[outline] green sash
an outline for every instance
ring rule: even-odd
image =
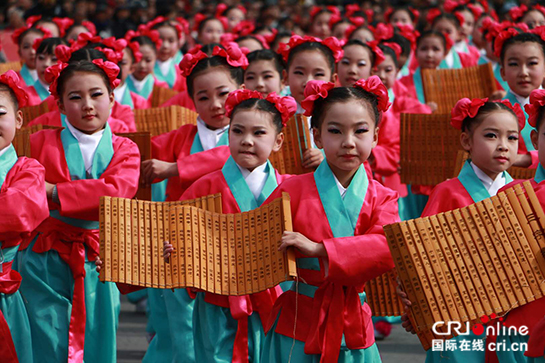
[[[369,182],[363,164],[359,167],[350,184],[343,199],[340,194],[333,173],[325,159],[314,173],[314,177],[322,205],[325,211],[333,236],[337,238],[342,237],[353,236],[366,194]]]
[[[12,168],[14,166],[18,159],[14,146],[11,144],[6,148],[8,148],[6,152],[0,157],[0,188],[1,188],[7,175]]]
[[[484,186],[483,184],[476,174],[473,168],[470,164],[470,160],[467,160],[464,165],[458,176],[458,179],[469,194],[475,203],[479,202],[483,200],[491,197],[491,196]],[[506,180],[506,184],[514,180],[512,178],[507,172],[503,172],[503,175]]]
[[[545,180],[545,170],[541,164],[540,162],[537,168],[536,173],[534,178],[535,182],[539,184],[540,183],[544,180]]]
[[[44,101],[50,94],[48,90],[44,88],[39,79],[37,79],[34,83],[33,85],[35,89],[41,100],[42,101]]]
[[[175,55],[172,60],[171,65],[168,69],[168,74],[164,76],[159,65],[159,61],[156,61],[154,68],[154,73],[157,80],[167,82],[170,88],[172,88],[176,81],[176,72],[177,72],[176,68],[180,62],[183,57],[181,51],[178,51]]]
[[[146,99],[150,99],[149,98],[153,90],[155,77],[151,74],[149,74],[146,78],[144,82],[145,82],[143,87],[141,91],[138,91],[136,87],[133,79],[131,74],[128,78],[127,76],[126,82],[129,89],[131,91],[141,96]]]
[[[191,147],[190,154],[193,154],[204,151],[199,135],[198,131],[194,138],[194,140]],[[215,145],[218,146],[224,146],[228,145],[228,137],[229,129],[226,129],[218,141],[219,142]]]
[[[509,100],[513,105],[518,104],[520,105],[524,113],[526,118],[526,122],[524,128],[521,130],[520,135],[523,138],[527,151],[534,151],[535,149],[531,141],[531,136],[530,138],[531,132],[535,129],[529,125],[528,120],[528,116],[526,112],[522,106],[518,101],[515,95],[509,89],[505,98],[505,99]]]
[[[442,60],[439,66],[439,69],[459,69],[463,68],[461,62],[458,52],[457,52],[452,48],[449,53],[452,53],[453,59],[453,63],[452,67],[449,67],[445,59]]]
[[[123,94],[121,102],[122,105],[126,105],[130,107],[132,109],[134,109],[134,105],[130,92],[131,92],[128,86],[127,86]]]
[[[21,78],[23,78],[24,81],[27,86],[29,86],[34,85],[35,81],[32,76],[29,69],[26,64],[23,64],[23,65],[20,72]]]
[[[393,88],[389,88],[391,89],[388,89],[388,93],[389,101],[390,102],[393,104],[395,99],[395,94],[393,90]]]
[[[64,128],[61,132],[61,141],[63,145],[65,158],[70,172],[71,181],[87,179],[98,179],[107,168],[112,160],[114,153],[112,141],[112,133],[109,124],[106,123],[103,135],[97,147],[94,157],[90,174],[86,172],[82,154],[78,141],[72,134],[66,125],[66,117],[61,117]],[[61,216],[58,210],[54,210],[50,212],[51,216],[73,226],[88,229],[98,229],[99,225],[98,221],[91,221]]]
[[[222,173],[238,205],[241,212],[246,212],[258,208],[276,188],[278,185],[274,169],[269,161],[267,161],[266,172],[268,175],[260,195],[258,199],[256,200],[244,178],[239,168],[233,158],[230,156],[222,169]]]
[[[496,79],[500,84],[505,91],[509,91],[510,88],[509,87],[508,83],[502,79],[501,72],[501,67],[499,63],[496,63],[493,68],[494,68],[494,75]]]
[[[426,103],[424,94],[423,87],[421,72],[421,68],[419,66],[415,71],[413,75],[413,79],[417,97],[420,103],[424,104]]]

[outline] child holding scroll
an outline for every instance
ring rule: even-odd
[[[0,75],[0,206],[0,274],[0,329],[1,343],[3,347],[1,360],[7,362],[32,362],[32,340],[28,316],[21,295],[18,290],[21,282],[21,277],[18,272],[12,269],[12,265],[20,245],[41,222],[47,218],[48,214],[47,200],[45,192],[45,170],[36,160],[23,157],[18,158],[15,149],[12,144],[16,131],[22,127],[22,113],[19,108],[25,106],[28,99],[24,89],[20,87],[21,81],[13,70]]]
[[[460,140],[463,148],[470,154],[470,159],[466,161],[458,177],[444,182],[435,187],[422,214],[423,217],[464,207],[495,195],[498,191],[512,180],[507,171],[517,157],[519,133],[525,124],[525,116],[518,104],[513,105],[508,101],[492,102],[487,99],[471,99],[464,98],[457,102],[452,112],[451,125],[462,131]],[[428,349],[426,362],[442,362],[443,360],[451,362],[480,362],[485,360],[485,352],[476,350],[435,351]],[[482,340],[485,336],[477,336],[471,332],[469,336],[460,336],[452,340]],[[408,325],[408,321],[404,315],[404,326]]]
[[[284,232],[280,249],[295,247],[300,281],[294,282],[290,290],[283,293],[276,302],[266,330],[267,334],[262,362],[305,362],[378,362],[380,358],[374,339],[370,308],[362,297],[364,283],[394,268],[382,226],[399,220],[397,206],[397,194],[368,177],[362,164],[370,155],[377,142],[380,117],[390,107],[387,90],[378,77],[373,76],[366,80],[360,80],[351,87],[335,87],[333,83],[318,81],[309,81],[305,89],[305,98],[302,105],[311,118],[316,145],[324,150],[325,159],[314,173],[295,176],[280,185],[269,197],[269,201],[279,197],[284,191],[291,195],[293,232]]]
[[[231,155],[221,170],[216,171],[198,180],[182,196],[182,200],[192,199],[212,194],[222,193],[223,213],[239,213],[248,211],[259,207],[282,181],[286,180],[288,176],[279,175],[268,160],[271,153],[277,151],[281,148],[283,140],[282,128],[296,112],[297,105],[293,97],[279,97],[274,92],[264,97],[259,91],[237,90],[230,94],[225,104],[226,116],[230,118],[229,145]],[[195,361],[200,362],[260,362],[265,334],[263,328],[266,324],[274,302],[282,290],[278,287],[246,296],[224,296],[197,291],[193,316],[193,335],[195,347]],[[167,258],[172,251],[172,245],[168,244],[164,248]]]
[[[39,26],[34,27],[30,26],[19,28],[13,32],[12,39],[14,44],[18,45],[18,54],[23,64],[18,74],[21,84],[30,87],[37,81],[38,77],[36,66],[36,49],[34,49],[33,45],[36,39],[46,37],[50,37],[51,33],[46,29]]]
[[[39,131],[31,136],[31,154],[45,167],[46,191],[51,215],[35,231],[35,237],[25,245],[18,258],[18,267],[23,280],[21,290],[24,295],[32,333],[32,351],[34,356],[58,362],[65,361],[116,362],[116,331],[120,305],[119,292],[115,284],[99,282],[93,263],[99,252],[99,202],[101,196],[132,198],[137,192],[140,161],[138,147],[131,140],[113,135],[108,119],[114,102],[113,90],[118,83],[118,66],[112,62],[96,59],[57,64],[45,70],[50,83],[50,91],[57,100],[60,110],[65,117],[64,129]]]

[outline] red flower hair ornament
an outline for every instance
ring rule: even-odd
[[[179,40],[184,32],[183,26],[180,23],[172,21],[170,19],[163,16],[159,16],[154,19],[146,24],[146,27],[150,30],[156,30],[158,25],[163,23],[174,28],[177,34]]]
[[[245,55],[240,48],[237,43],[232,42],[224,44],[225,50],[218,46],[214,47],[212,52],[212,56],[220,56],[226,59],[228,64],[234,67],[241,67],[245,70],[248,66],[248,61]]]
[[[282,121],[282,125],[285,127],[288,121],[296,112],[297,108],[297,104],[294,98],[290,96],[284,97],[280,97],[274,92],[264,97],[261,92],[244,89],[236,90],[230,93],[225,104],[226,113],[227,117],[231,118],[234,108],[239,104],[249,99],[263,99],[273,104],[281,115]]]
[[[509,11],[509,15],[514,22],[515,22],[522,18],[528,10],[528,8],[526,5],[522,5],[520,6],[516,6],[510,9]]]
[[[23,33],[28,30],[32,28],[37,29],[43,33],[43,37],[51,37],[51,32],[47,29],[40,26],[32,27],[30,24],[29,26],[16,29],[12,34],[11,37],[14,44],[19,44],[19,39],[22,34]]]
[[[333,55],[336,64],[342,58],[343,52],[341,44],[337,38],[333,37],[329,37],[322,41],[321,39],[314,37],[310,36],[306,36],[302,37],[298,35],[293,35],[287,44],[281,42],[279,46],[278,52],[283,58],[287,63],[289,56],[290,52],[296,47],[302,44],[307,43],[313,42],[320,43],[330,49]]]
[[[463,98],[458,101],[451,112],[451,125],[455,128],[461,130],[463,122],[467,117],[473,118],[477,116],[479,109],[488,102],[488,98],[478,99]],[[503,104],[513,111],[517,117],[518,126],[520,131],[526,125],[526,118],[519,104],[512,105],[509,100],[502,100],[500,101],[495,101]]]
[[[301,103],[301,105],[305,110],[304,116],[312,116],[313,111],[314,107],[314,102],[319,98],[327,98],[328,94],[331,89],[335,88],[335,84],[331,82],[322,81],[316,80],[311,80],[307,82],[304,92],[305,99]]]
[[[392,49],[394,52],[397,58],[399,59],[400,55],[401,57],[402,50],[401,46],[399,44],[392,42],[382,42],[383,45]]]
[[[24,89],[19,86],[20,80],[16,72],[12,70],[8,70],[8,71],[0,75],[0,83],[7,85],[14,93],[18,102],[19,108],[26,106],[28,102],[28,96]]]
[[[377,109],[381,112],[386,112],[392,104],[389,101],[388,93],[387,89],[378,76],[372,76],[367,79],[361,79],[356,82],[353,87],[362,89],[366,91],[375,95],[377,99]]]
[[[379,41],[375,40],[375,41],[368,42],[366,43],[371,49],[374,54],[374,58],[375,58],[373,65],[373,67],[375,67],[382,63],[385,59],[384,53],[383,52],[379,47]]]
[[[128,43],[127,46],[129,48],[133,55],[136,63],[140,62],[141,58],[142,60],[142,55],[140,51],[140,48],[139,43],[138,43],[134,41]]]
[[[442,13],[440,9],[436,8],[433,8],[429,10],[426,17],[426,21],[430,24],[434,24],[433,23],[437,17],[438,17],[443,14]]]
[[[545,90],[541,89],[536,89],[531,92],[529,100],[529,104],[525,105],[525,110],[528,115],[528,122],[531,126],[535,128],[537,124],[537,118],[539,114],[540,109],[545,105]]]
[[[201,47],[197,49],[192,49],[192,53],[191,51],[185,54],[181,62],[179,63],[179,67],[183,76],[187,78],[190,76],[195,66],[203,59],[208,58],[208,55],[201,50],[200,51]]]
[[[503,44],[509,39],[516,36],[517,35],[521,32],[517,29],[512,27],[498,33],[494,42],[494,52],[495,56],[499,58],[501,56],[501,52],[503,47]]]
[[[392,38],[394,35],[394,28],[391,24],[387,23],[379,23],[376,27],[374,31],[374,36],[376,40],[384,40]]]

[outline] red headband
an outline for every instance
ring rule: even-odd
[[[394,35],[394,28],[391,24],[387,23],[379,23],[376,27],[374,32],[374,36],[376,40],[384,40],[391,39]]]
[[[148,28],[144,25],[140,25],[137,32],[131,30],[127,31],[124,38],[127,42],[131,42],[135,37],[144,36],[149,38],[156,46],[157,51],[161,46],[162,44],[162,39],[160,38],[159,33],[157,30],[153,30]]]
[[[28,102],[28,96],[24,89],[19,86],[20,80],[16,72],[12,70],[9,70],[4,73],[0,75],[0,83],[7,85],[14,93],[18,102],[20,108],[26,106]]]
[[[431,25],[438,16],[442,15],[442,13],[440,9],[436,8],[433,8],[429,10],[426,16],[426,21]]]
[[[56,100],[60,97],[57,92],[58,85],[57,84],[58,79],[63,70],[68,67],[68,63],[60,62],[47,68],[44,74],[46,82],[50,82],[49,89],[50,93]],[[119,85],[120,81],[117,77],[119,71],[119,67],[115,63],[108,61],[104,61],[101,59],[96,59],[91,62],[104,71],[109,81],[110,86],[113,90]]]
[[[379,48],[378,43],[379,45],[379,41],[375,40],[373,41],[365,43],[371,48],[371,49],[374,54],[375,62],[374,60],[373,67],[375,67],[382,63],[385,59],[385,57],[383,51]]]
[[[231,30],[232,33],[237,35],[240,36],[246,36],[250,35],[254,32],[255,28],[255,25],[250,21],[244,20],[240,22]]]
[[[419,11],[411,7],[408,7],[408,11],[411,13],[415,20],[413,22],[418,20],[420,15]],[[384,17],[386,21],[386,22],[390,22],[391,15],[394,13],[394,8],[391,8],[391,7],[384,13]]]
[[[502,48],[505,41],[519,34],[522,34],[515,28],[511,27],[507,29],[500,32],[499,33],[496,37],[495,41],[494,42],[494,52],[495,56],[499,58],[501,55]]]
[[[22,33],[32,28],[40,31],[43,33],[43,37],[51,37],[51,32],[47,29],[44,28],[40,26],[33,27],[30,25],[28,26],[19,28],[14,31],[11,36],[14,43],[15,44],[19,44],[19,39]]]
[[[531,126],[535,128],[537,124],[537,118],[540,110],[545,104],[545,90],[541,89],[536,89],[531,92],[529,100],[529,104],[525,105],[525,110],[528,115],[528,122]]]
[[[528,7],[526,5],[522,5],[520,6],[516,6],[512,8],[509,10],[509,14],[512,20],[515,22],[517,21],[524,16],[524,14],[528,11]]]
[[[357,81],[354,85],[354,87],[363,89],[365,91],[371,93],[375,95],[377,99],[377,109],[381,112],[386,112],[392,104],[389,101],[388,93],[387,89],[378,76],[372,76],[367,79],[361,79]]]
[[[248,65],[248,61],[245,55],[240,48],[237,43],[232,42],[224,44],[224,49],[218,46],[214,47],[212,52],[212,56],[220,56],[226,59],[228,64],[234,67],[241,67],[244,69],[246,69]]]
[[[56,17],[51,20],[58,26],[60,33],[60,37],[62,38],[66,35],[66,31],[74,22],[72,19],[68,18],[56,18]]]
[[[201,50],[202,46],[197,46],[184,55],[183,60],[179,63],[179,67],[183,76],[187,78],[192,72],[195,66],[203,59],[208,58],[208,55]]]
[[[306,36],[302,37],[298,35],[293,35],[289,40],[288,44],[280,43],[278,51],[279,54],[282,55],[283,59],[287,62],[291,51],[301,44],[314,42],[319,43],[329,48],[333,55],[336,64],[342,58],[343,54],[342,48],[340,43],[338,39],[334,37],[329,37],[322,41],[321,39],[314,37],[310,36]]]
[[[336,6],[328,6],[324,7],[318,6],[313,6],[310,11],[310,14],[311,22],[313,22],[316,15],[323,11],[327,11],[332,14],[339,16],[341,15],[340,11],[339,10]]]
[[[183,33],[188,34],[189,34],[189,23],[185,18],[181,17],[176,17],[176,22],[179,23],[182,29]]]
[[[455,128],[461,130],[463,122],[468,117],[472,118],[476,117],[480,108],[488,102],[488,98],[481,99],[475,98],[477,99],[461,98],[456,104],[451,113],[451,125]],[[519,130],[523,129],[526,123],[526,118],[519,104],[512,105],[509,100],[502,100],[497,102],[504,104],[514,112],[517,117],[517,119]]]
[[[225,103],[226,115],[231,119],[232,112],[237,105],[248,99],[263,99],[273,104],[281,115],[282,121],[282,125],[285,127],[288,121],[296,112],[297,108],[297,104],[294,98],[290,96],[284,97],[280,97],[275,92],[271,93],[265,97],[258,91],[243,89],[237,90],[230,93]]]
[[[400,35],[411,42],[411,49],[414,51],[416,47],[416,43],[418,38],[420,35],[420,33],[414,29],[415,28],[410,25],[404,24],[397,24],[396,27],[398,30]]]

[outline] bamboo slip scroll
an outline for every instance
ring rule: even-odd
[[[280,150],[271,154],[269,159],[276,170],[281,174],[286,174],[299,175],[313,171],[309,169],[303,168],[302,164],[304,152],[308,149],[312,148],[310,136],[310,132],[307,118],[300,114],[298,114],[291,118],[286,126],[283,130],[284,136],[284,142]]]
[[[396,291],[397,283],[396,279],[397,275],[395,269],[392,270],[381,275],[372,280],[367,282],[365,286],[366,300],[371,309],[373,316],[401,316],[404,312],[404,307],[402,302],[398,296]]]
[[[435,322],[445,322],[436,332],[448,333],[446,322],[455,321],[472,326],[480,321],[481,317],[494,314],[501,316],[513,309],[543,297],[545,293],[545,215],[530,182],[526,181],[494,196],[472,205],[436,215],[383,226],[402,286],[412,304],[409,317],[425,349],[429,349],[433,339],[445,339],[453,336],[436,334],[431,330]]]
[[[166,288],[180,288],[191,287],[222,295],[244,295],[264,291],[296,276],[295,253],[289,249],[286,253],[278,251],[283,232],[292,230],[289,194],[284,193],[282,197],[255,210],[238,214],[221,214],[221,195],[183,202],[165,203],[139,201],[120,198],[102,197],[100,213],[100,257],[104,264],[99,277],[101,281],[119,282],[143,287]],[[168,241],[175,247],[168,264],[164,262],[163,256],[163,241]]]
[[[135,132],[131,133],[120,133],[116,135],[128,138],[134,142],[138,147],[142,161],[148,160],[152,158],[151,143],[151,136],[149,132]],[[135,198],[141,200],[151,201],[152,197],[152,190],[151,186],[146,186],[140,179],[138,190]]]

